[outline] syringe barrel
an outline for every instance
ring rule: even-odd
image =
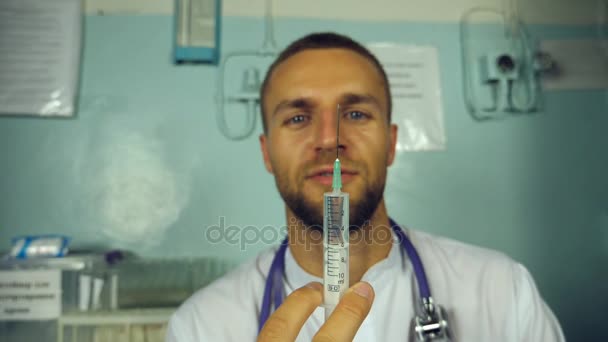
[[[349,287],[349,197],[348,193],[336,191],[324,193],[324,224],[323,228],[324,248],[324,305],[327,307],[334,307]]]

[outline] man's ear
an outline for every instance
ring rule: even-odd
[[[265,134],[262,134],[259,136],[260,146],[262,152],[264,163],[266,168],[269,173],[273,174],[273,171],[269,156],[267,144],[267,138]]]
[[[398,126],[395,124],[391,124],[389,128],[389,148],[387,162],[387,166],[391,166],[394,161],[394,160],[396,153],[396,146],[397,140]]]

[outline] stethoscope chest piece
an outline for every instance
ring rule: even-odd
[[[432,297],[422,299],[422,313],[413,317],[413,325],[417,341],[423,342],[430,341],[438,341],[453,342],[449,327],[447,314],[444,308],[438,305],[433,304]]]

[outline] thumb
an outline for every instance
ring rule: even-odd
[[[356,284],[347,291],[325,323],[312,340],[316,342],[330,341],[337,342],[353,340],[360,326],[367,316],[371,308],[375,295],[374,291],[370,284],[365,282],[361,282]]]

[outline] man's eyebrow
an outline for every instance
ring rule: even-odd
[[[346,93],[341,96],[339,103],[345,107],[350,105],[366,103],[372,104],[380,108],[381,108],[379,100],[375,97],[369,94]]]
[[[272,115],[276,115],[280,111],[285,109],[289,109],[293,108],[298,109],[308,110],[314,107],[314,103],[312,99],[308,98],[301,97],[293,99],[284,100],[279,103],[275,108]]]
[[[273,117],[279,112],[286,109],[293,109],[310,110],[315,107],[315,103],[313,99],[304,97],[299,97],[297,98],[284,100],[279,103],[275,108],[272,114]],[[369,94],[346,93],[341,95],[339,101],[340,105],[344,107],[357,104],[371,104],[381,108],[379,100],[375,97]]]

